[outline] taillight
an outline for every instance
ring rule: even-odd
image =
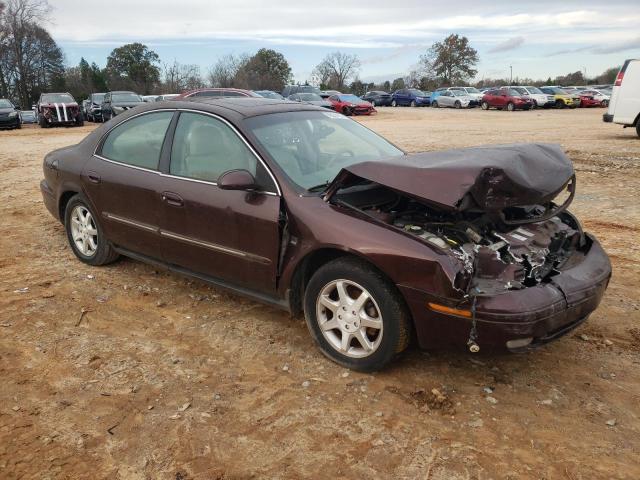
[[[618,74],[615,81],[615,86],[621,86],[622,81],[624,77],[624,72],[622,69]]]

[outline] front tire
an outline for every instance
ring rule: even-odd
[[[488,102],[484,101],[481,104],[482,111],[483,110],[489,110],[489,106]]]
[[[397,107],[398,105],[396,100],[395,99],[391,101],[391,106],[393,107]]]
[[[376,107],[376,103],[375,100],[371,100],[371,102],[370,102],[372,106],[373,107],[375,108]]]
[[[439,106],[437,101],[433,101],[431,105],[434,108],[438,108]]]
[[[640,136],[640,119],[636,124],[636,131],[639,138]]]
[[[454,104],[454,106],[456,109],[460,109],[462,106],[460,101],[456,101]]]
[[[65,211],[64,223],[69,243],[76,257],[84,263],[95,266],[105,265],[114,262],[119,256],[107,240],[97,217],[89,205],[89,203],[83,195],[77,194],[69,200],[66,206]]]
[[[411,107],[416,107],[416,103],[415,100],[412,100],[410,104]]]
[[[311,335],[323,354],[333,361],[350,369],[367,372],[381,369],[409,345],[411,330],[410,316],[402,298],[396,288],[376,269],[363,261],[353,258],[339,258],[320,267],[311,278],[305,291],[304,306],[306,323]]]
[[[559,109],[565,108],[565,102],[559,99],[555,101],[555,107]]]

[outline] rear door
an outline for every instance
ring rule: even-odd
[[[170,151],[169,165],[165,166],[161,191],[161,214],[160,233],[165,261],[229,284],[267,293],[275,293],[278,252],[280,243],[279,222],[281,196],[276,183],[254,151],[233,126],[219,117],[203,113],[181,112],[176,127]],[[217,181],[223,173],[237,169],[248,170],[256,179],[258,187],[251,191],[225,190],[218,188]]]
[[[156,111],[129,118],[114,128],[103,138],[96,151],[84,168],[82,175],[84,188],[98,215],[104,228],[107,238],[116,245],[141,254],[156,258],[160,258],[158,234],[161,204],[159,190],[161,176],[158,169],[160,156],[168,129],[174,115],[174,111]]]

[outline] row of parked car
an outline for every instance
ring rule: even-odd
[[[479,106],[483,109],[526,110],[537,108],[607,107],[610,102],[611,91],[609,86],[576,87],[562,87],[506,86],[481,90],[464,86],[440,88],[431,93],[412,88],[399,89],[391,93],[377,90],[367,92],[363,97],[332,90],[324,90],[308,85],[287,85],[281,93],[267,90],[253,91],[231,88],[206,88],[188,91],[181,94],[141,95],[131,91],[117,91],[92,94],[80,104],[68,93],[43,93],[32,111],[20,111],[8,100],[0,98],[0,128],[20,128],[22,123],[37,123],[44,128],[54,125],[82,126],[86,120],[93,122],[105,122],[121,113],[144,103],[195,97],[261,97],[273,99],[283,99],[316,105],[347,115],[368,115],[376,112],[376,107],[391,106],[470,108]]]

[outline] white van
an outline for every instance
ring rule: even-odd
[[[623,125],[625,127],[635,127],[639,137],[640,135],[640,59],[628,59],[624,64],[618,74],[614,85],[607,113],[603,115],[603,122],[611,122]]]

